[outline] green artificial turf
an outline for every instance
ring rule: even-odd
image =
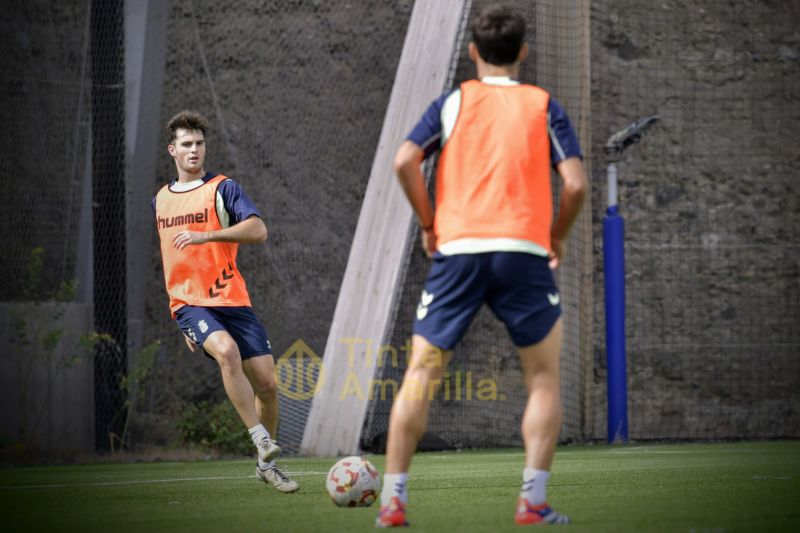
[[[204,462],[103,464],[0,469],[0,528],[4,531],[191,531],[196,533],[216,531],[371,531],[378,506],[362,509],[335,508],[324,490],[324,478],[334,459],[287,458],[279,461],[302,486],[298,494],[285,495],[263,485],[253,475],[254,460]],[[698,532],[748,531],[800,531],[800,441],[702,444],[603,446],[559,447],[548,492],[551,505],[574,519],[567,531],[675,531]],[[415,456],[409,483],[410,500],[407,518],[417,531],[519,531],[512,518],[521,479],[523,455],[519,449],[426,453]],[[382,472],[384,464],[383,456],[367,456]]]

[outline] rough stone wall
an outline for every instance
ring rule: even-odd
[[[602,261],[602,218],[606,204],[605,167],[601,147],[612,133],[643,115],[658,113],[662,119],[649,135],[619,163],[621,209],[626,219],[627,307],[630,430],[632,438],[732,438],[800,435],[800,239],[800,152],[795,141],[800,131],[800,36],[796,23],[800,18],[800,4],[788,0],[720,2],[601,0],[592,2],[592,134],[595,144],[593,187],[597,316],[594,437],[605,437],[605,363]]]

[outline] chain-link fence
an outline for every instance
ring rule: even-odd
[[[115,448],[114,440],[122,439],[127,406],[122,382],[127,370],[128,360],[127,347],[128,317],[126,301],[127,285],[125,196],[125,125],[124,0],[91,3],[90,30],[91,97],[93,242],[93,283],[94,327],[99,336],[96,350],[94,383],[95,394],[96,447],[101,450]]]

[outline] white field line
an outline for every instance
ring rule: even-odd
[[[256,479],[255,475],[250,476],[227,476],[205,477],[179,478],[164,479],[144,480],[136,480],[109,482],[77,483],[62,483],[31,485],[22,485],[0,486],[0,490],[39,489],[43,489],[73,487],[85,486],[90,487],[115,486],[141,484],[150,484],[180,482],[208,481],[215,480]],[[328,472],[305,471],[303,472],[288,472],[287,470],[286,474],[293,477],[299,477],[315,475],[324,475]]]
[[[631,448],[620,450],[598,450],[598,453],[609,454],[714,454],[737,453],[756,453],[758,450],[746,449],[724,450],[655,450],[644,447],[639,448]]]
[[[706,454],[753,453],[759,453],[759,450],[747,449],[711,450],[660,450],[645,446],[631,447],[623,449],[597,450],[588,450],[592,453],[609,454]],[[476,457],[477,456],[485,456],[490,458],[497,457],[525,457],[524,452],[487,453],[476,452],[471,450],[464,453],[464,456]],[[435,455],[429,455],[424,459],[442,460],[458,458],[461,455],[459,451],[446,455],[439,456]],[[580,450],[558,449],[556,452],[556,457],[584,453],[585,449]]]

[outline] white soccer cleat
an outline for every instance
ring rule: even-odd
[[[265,469],[262,469],[258,466],[256,466],[256,476],[267,484],[272,485],[279,491],[286,493],[291,493],[296,492],[299,488],[298,483],[290,479],[274,465],[273,465]]]
[[[267,438],[263,438],[257,446],[259,461],[264,464],[268,463],[281,454],[281,449],[274,440]]]

